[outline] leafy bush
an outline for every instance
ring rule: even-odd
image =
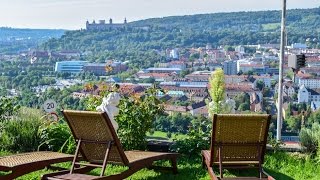
[[[43,150],[58,151],[68,153],[73,153],[75,150],[75,146],[76,148],[75,142],[70,130],[69,126],[64,122],[60,123],[52,123],[42,129],[40,134],[41,138],[41,143],[39,147],[39,149]]]
[[[20,107],[17,103],[17,99],[8,98],[4,97],[0,97],[0,121],[3,120],[5,120],[12,117],[13,115],[19,111]]]
[[[39,133],[40,127],[45,123],[41,119],[41,114],[38,110],[22,109],[16,116],[12,117],[12,119],[1,122],[0,139],[1,149],[12,152],[24,152],[33,151],[37,150],[41,140]]]
[[[269,132],[268,135],[267,143],[270,144],[274,152],[275,153],[279,151],[281,151],[281,146],[285,144],[281,141],[279,141],[273,136],[272,132]]]
[[[306,147],[307,152],[309,152],[313,154],[315,154],[317,151],[318,149],[318,154],[320,157],[320,147],[319,149],[320,141],[320,124],[318,123],[314,123],[311,128],[312,129],[307,128],[303,128],[300,133],[300,137],[301,145],[305,147]]]
[[[117,117],[116,115],[116,120],[119,125],[118,134],[125,149],[129,150],[130,149],[146,149],[146,133],[151,130],[152,125],[154,120],[157,115],[163,112],[163,108],[160,104],[160,101],[156,98],[156,94],[158,90],[155,88],[149,88],[143,96],[135,95],[128,97],[123,97],[120,102],[119,106],[119,113]]]
[[[201,151],[205,149],[209,149],[210,142],[211,136],[211,121],[207,119],[203,118],[198,118],[194,119],[191,126],[186,138],[175,140],[175,144],[173,144],[170,148],[170,150],[183,154],[187,155],[190,157],[194,155],[199,155]]]

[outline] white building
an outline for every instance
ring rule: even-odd
[[[299,43],[295,43],[291,45],[291,48],[294,49],[307,49],[307,45],[305,44]]]
[[[237,60],[237,72],[241,71],[240,70],[240,66],[243,64],[250,64],[250,60],[246,59],[239,59],[241,60]]]
[[[242,46],[237,46],[235,49],[236,52],[244,54],[242,53],[245,53],[245,48]]]
[[[304,85],[307,88],[313,89],[318,88],[320,88],[320,78],[305,77],[301,77],[297,76],[296,81],[297,79],[297,84],[300,86]]]
[[[300,86],[298,93],[298,103],[308,103],[309,101],[309,93],[307,89],[303,84],[302,86]]]
[[[285,85],[283,87],[283,91],[287,96],[291,97],[295,94],[295,90],[293,86],[289,86]]]
[[[179,59],[179,54],[178,49],[172,49],[170,52],[170,56],[169,54],[170,58],[176,59]]]

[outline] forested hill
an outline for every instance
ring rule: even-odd
[[[59,39],[52,39],[42,45],[43,49],[53,50],[62,49],[76,49],[89,52],[90,55],[86,57],[86,60],[103,62],[105,59],[112,58],[120,60],[128,60],[138,67],[144,67],[152,65],[160,59],[164,59],[163,55],[161,51],[167,48],[184,47],[194,47],[205,46],[208,42],[214,46],[221,45],[240,45],[253,44],[276,43],[280,43],[280,31],[281,11],[259,11],[257,12],[246,12],[224,13],[207,14],[169,17],[148,19],[129,23],[128,27],[124,29],[117,29],[102,31],[89,31],[83,30],[73,31],[69,31]],[[300,42],[303,43],[308,38],[318,38],[320,31],[320,8],[315,8],[311,9],[302,9],[288,10],[287,25],[288,43]],[[149,30],[142,29],[136,27],[149,27]]]
[[[64,32],[64,30],[46,29],[22,29],[12,28],[0,27],[0,41],[7,41],[19,39],[20,40],[26,39],[30,39],[39,40],[44,39],[44,40],[55,37],[60,37]]]
[[[39,43],[42,43],[46,41],[51,38],[58,38],[62,35],[64,34],[64,30],[44,29],[20,29],[14,28],[0,27],[0,54],[3,53],[16,53],[23,50],[27,50],[30,48],[37,47]]]
[[[230,29],[237,30],[241,29],[252,30],[257,30],[267,31],[271,29],[270,24],[272,26],[276,24],[280,26],[281,16],[281,11],[264,11],[242,12],[217,13],[209,14],[190,15],[182,16],[173,16],[161,18],[153,18],[134,22],[135,25],[140,26],[147,26],[147,25],[164,27],[173,28],[177,28],[199,30],[209,30]],[[292,9],[287,11],[287,16],[286,20],[289,29],[301,28],[306,29],[315,28],[319,28],[320,22],[320,8],[315,8],[311,9]]]

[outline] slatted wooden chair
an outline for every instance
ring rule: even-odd
[[[106,113],[99,112],[79,111],[64,110],[63,113],[70,127],[75,139],[77,142],[77,147],[71,169],[70,171],[61,171],[49,174],[43,176],[42,179],[123,179],[143,168],[153,168],[153,162],[159,160],[170,160],[173,167],[161,168],[164,169],[168,169],[173,171],[173,173],[177,173],[177,166],[176,162],[178,154],[176,153],[166,153],[142,151],[124,151],[109,118]],[[108,176],[104,176],[107,164],[109,163],[123,165],[128,167],[128,169],[121,173]],[[94,176],[85,174],[81,174],[95,168],[101,168],[100,176]],[[77,159],[80,152],[83,159],[86,163],[80,162]],[[79,165],[87,169],[76,168],[73,166]]]
[[[68,161],[72,161],[74,156],[72,155],[55,152],[45,151],[41,151],[37,152],[34,152],[17,154],[13,155],[0,157],[0,171],[7,172],[9,173],[4,173],[4,175],[0,176],[0,179],[7,180],[5,179],[11,180],[28,173],[45,168],[46,167],[51,167],[52,164],[64,162]]]
[[[271,179],[273,178],[265,173],[262,167],[264,160],[264,156],[266,148],[268,130],[271,117],[270,115],[236,114],[228,115],[230,114],[214,114],[213,120],[211,144],[210,150],[202,150],[202,161],[203,167],[207,167],[211,179],[223,179],[223,168],[233,168],[237,169],[246,168],[257,168],[259,171],[259,178],[264,178]],[[216,176],[212,168],[218,166],[220,176]]]

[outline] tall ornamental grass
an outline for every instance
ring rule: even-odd
[[[41,113],[37,110],[32,109],[22,108],[17,114],[9,119],[5,119],[1,122],[0,137],[0,144],[1,150],[5,151],[16,152],[21,152],[36,151],[41,141],[39,131],[44,122],[41,118]]]

